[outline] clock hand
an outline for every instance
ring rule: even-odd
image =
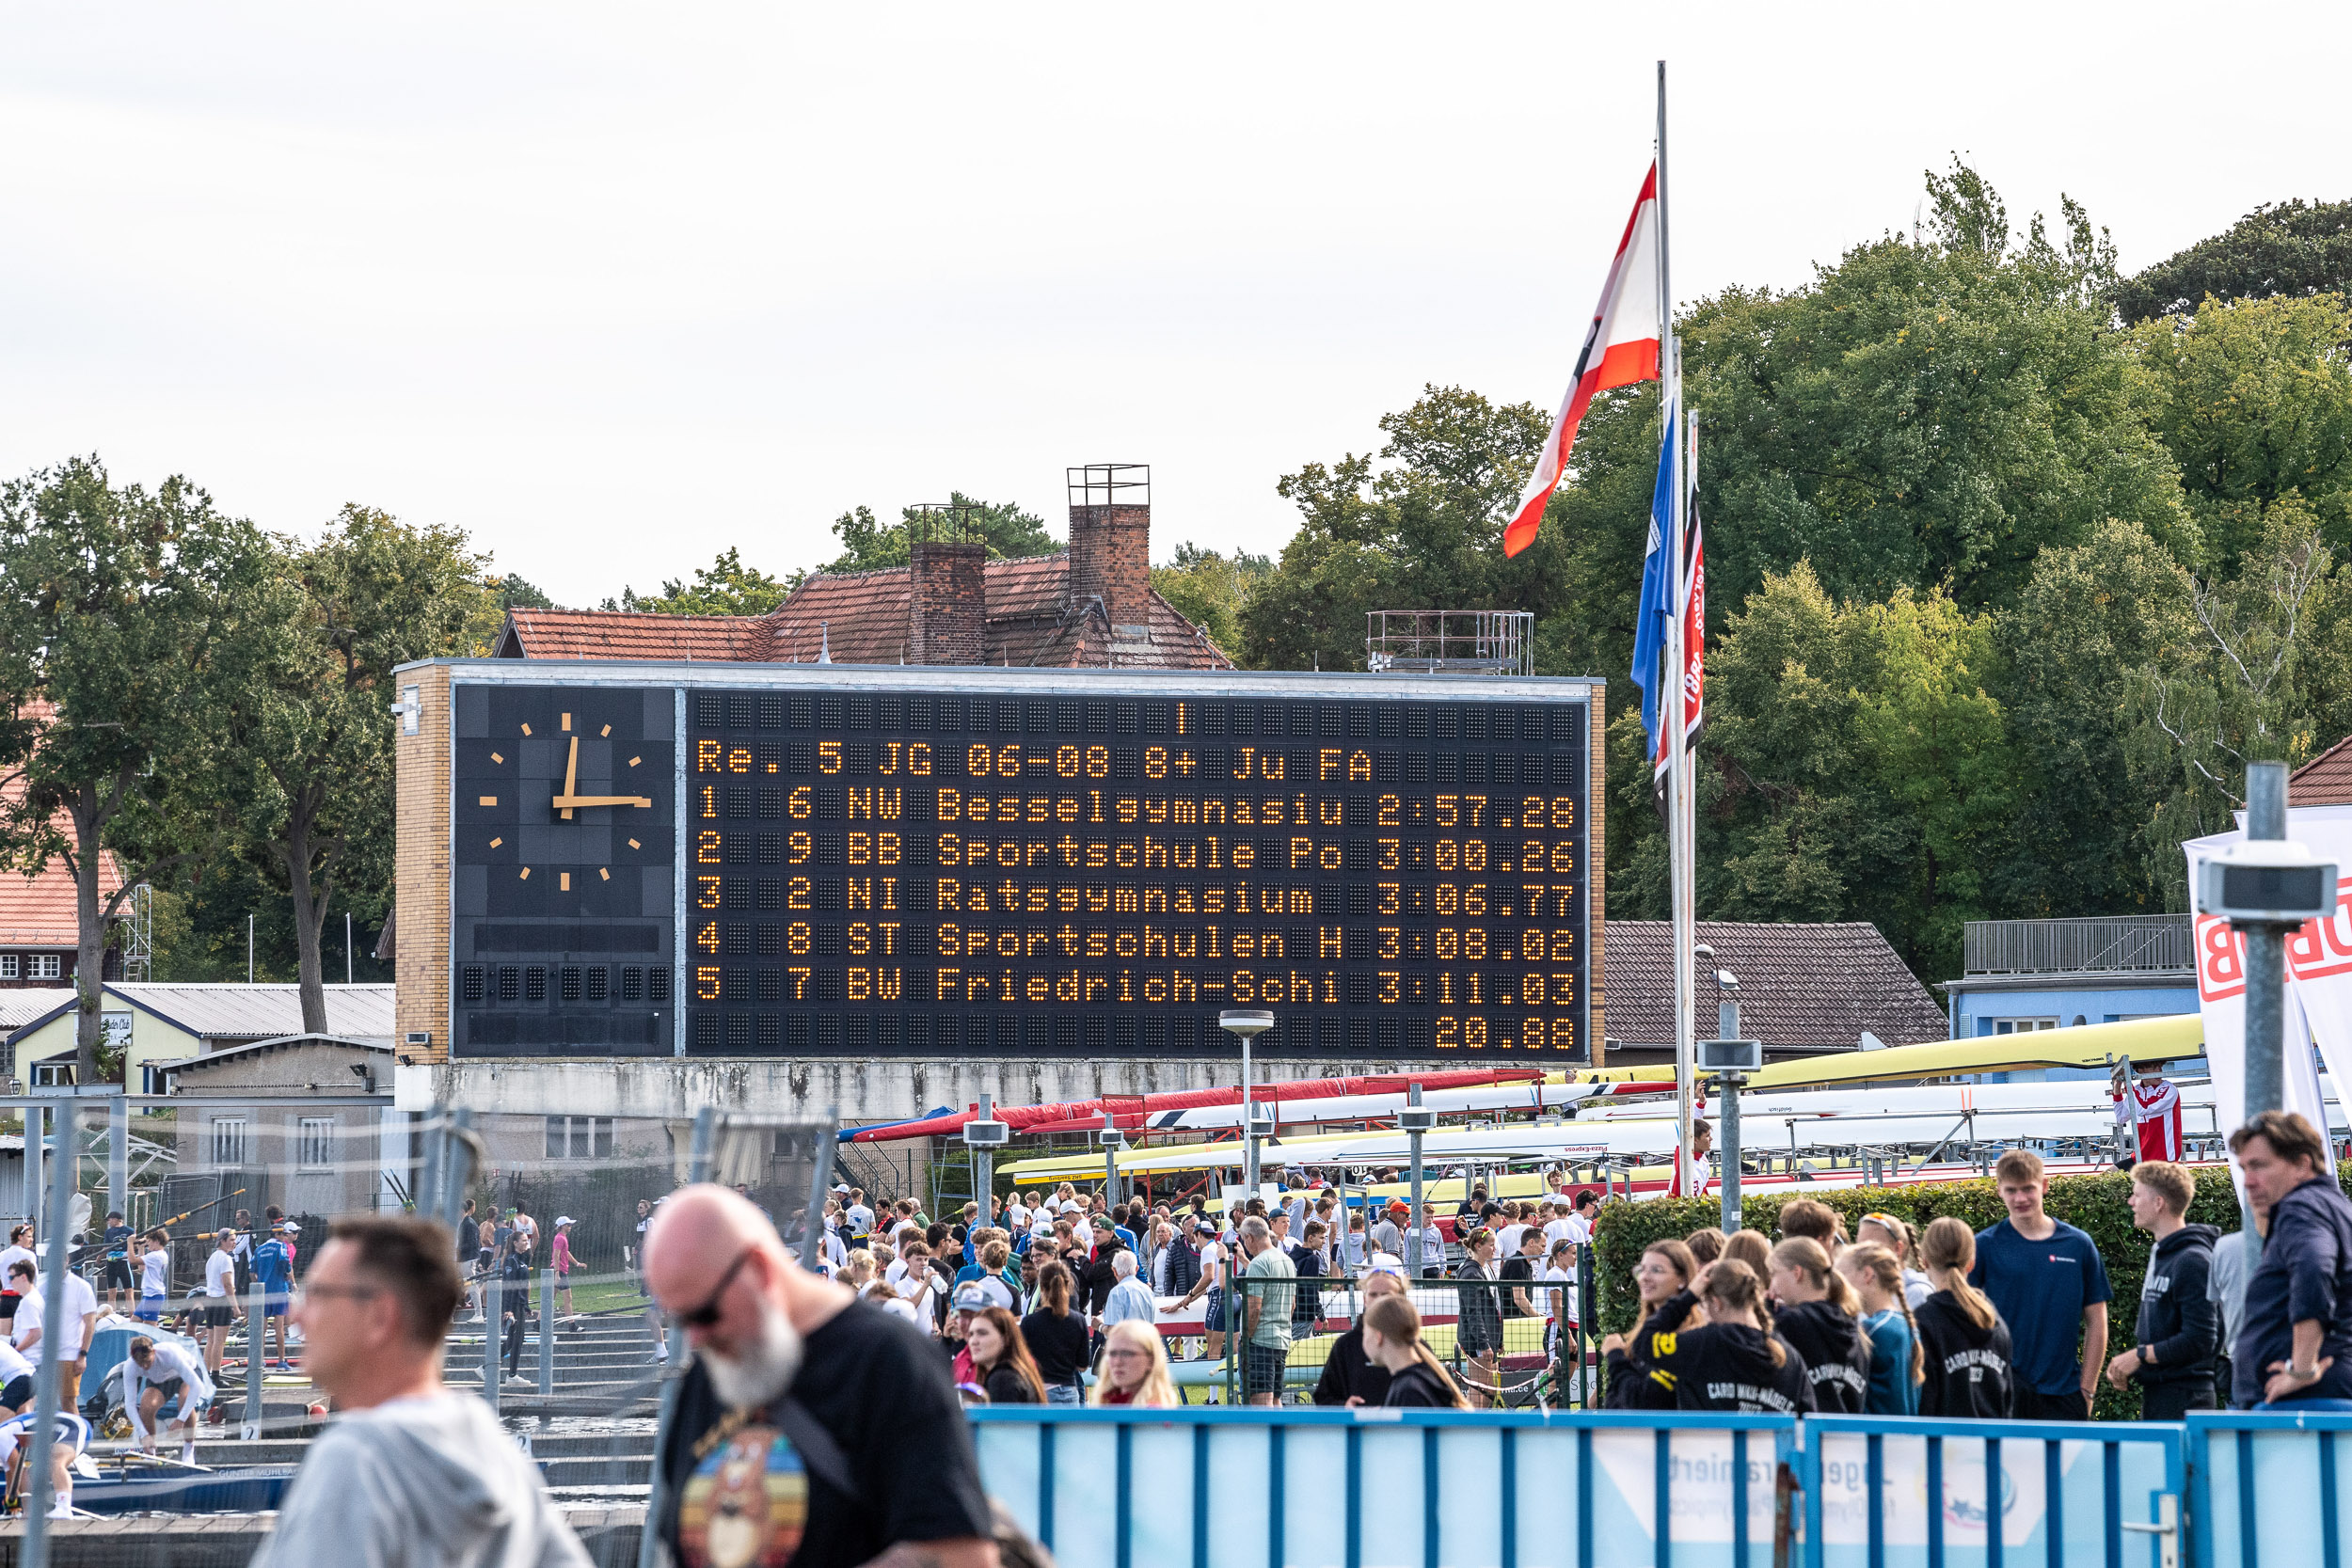
[[[653,803],[649,798],[639,796],[578,796],[567,794],[554,798],[554,806],[564,809],[567,817],[570,808],[605,805],[631,805],[650,809]]]
[[[579,738],[576,735],[571,740],[568,750],[566,772],[564,790],[558,803],[562,805],[562,800],[573,797],[576,785],[576,773]],[[572,808],[563,804],[561,814],[564,821],[572,818]]]

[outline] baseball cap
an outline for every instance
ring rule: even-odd
[[[1391,1213],[1409,1213],[1409,1207],[1402,1198],[1392,1198],[1388,1207],[1388,1212]]]
[[[284,1229],[293,1234],[298,1234],[301,1228],[298,1223],[289,1220],[284,1223]]]
[[[952,1307],[958,1311],[980,1312],[989,1308],[993,1304],[987,1291],[978,1281],[973,1280],[956,1288],[951,1298]]]
[[[1216,1221],[1204,1215],[1196,1221],[1193,1228],[1199,1233],[1216,1234],[1219,1228]]]
[[[852,1189],[845,1182],[835,1184],[832,1190],[835,1195],[848,1195]]]
[[[554,1223],[556,1227],[560,1227],[575,1224],[575,1220],[569,1216],[559,1216]]]

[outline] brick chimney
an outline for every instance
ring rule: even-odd
[[[1150,499],[1148,466],[1105,464],[1071,470],[1068,591],[1074,604],[1100,597],[1116,641],[1131,640],[1124,628],[1133,628],[1132,641],[1144,641],[1149,619]]]
[[[911,546],[911,589],[908,662],[918,665],[978,665],[984,662],[985,595],[983,567],[986,547],[979,543],[916,540]]]

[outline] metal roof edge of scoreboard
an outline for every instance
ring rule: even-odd
[[[451,1059],[657,1057],[1208,1057],[1228,1053],[1219,1008],[1265,1006],[1278,1015],[1261,1057],[1592,1063],[1600,923],[1598,679],[602,661],[436,660],[404,669],[448,671],[449,848],[446,1036]]]

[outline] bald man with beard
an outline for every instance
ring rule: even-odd
[[[662,1308],[685,1328],[694,1355],[659,1459],[666,1488],[661,1532],[682,1568],[998,1568],[991,1515],[961,1403],[936,1346],[913,1327],[798,1264],[767,1219],[742,1196],[714,1184],[686,1187],[662,1206],[644,1246],[644,1280]]]

